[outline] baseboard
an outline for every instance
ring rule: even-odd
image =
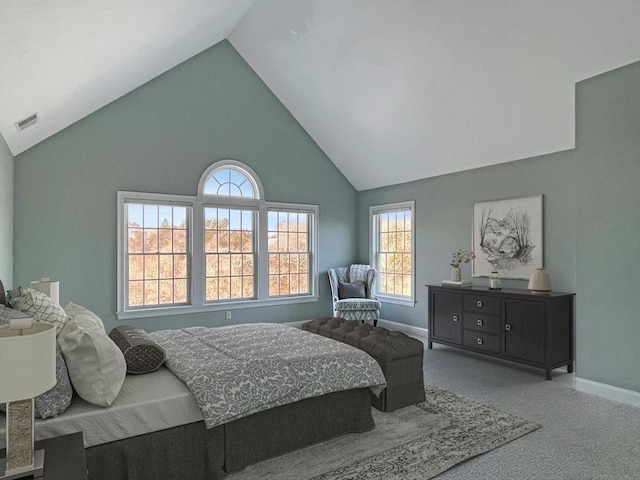
[[[428,339],[428,329],[425,328],[412,326],[391,321],[380,319],[377,324],[378,326],[386,328],[390,330],[398,331],[417,338],[425,343]]]
[[[640,407],[640,392],[638,392],[610,385],[576,377],[573,382],[573,387],[578,391],[590,394],[636,407]]]

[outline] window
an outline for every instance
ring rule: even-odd
[[[310,271],[309,265],[310,261],[309,236],[311,229],[309,228],[310,218],[310,213],[290,211],[280,211],[270,210],[268,214],[268,241],[269,263],[269,296],[309,294],[310,283],[309,279]]]
[[[254,268],[257,252],[254,248],[255,243],[254,236],[255,212],[248,210],[221,208],[205,207],[205,223],[204,227],[205,239],[205,300],[210,301],[229,299],[246,299],[255,298],[254,281],[255,272]]]
[[[379,274],[376,284],[376,294],[387,302],[414,305],[415,267],[414,241],[415,235],[414,215],[415,203],[414,201],[370,207],[371,239],[371,263],[377,270]]]
[[[316,246],[318,207],[314,205],[271,203],[265,201],[262,186],[254,172],[240,162],[225,160],[213,165],[202,174],[196,197],[132,192],[118,192],[118,318],[131,318],[309,301],[317,301],[316,262]]]
[[[188,208],[183,206],[127,202],[124,207],[127,220],[127,265],[128,269],[127,304],[133,307],[186,304],[188,300],[188,286],[187,259],[189,255],[187,238],[188,224]]]

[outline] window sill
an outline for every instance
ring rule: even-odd
[[[375,294],[375,296],[381,303],[391,304],[409,307],[415,307],[415,303],[416,303],[414,299],[410,299],[400,298]]]
[[[281,298],[266,300],[236,301],[225,302],[195,306],[191,305],[162,307],[135,310],[121,311],[117,312],[117,319],[122,320],[168,316],[231,310],[250,308],[284,305],[317,302],[319,297],[310,295],[305,296],[286,298]]]

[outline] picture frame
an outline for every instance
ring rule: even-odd
[[[476,255],[472,267],[472,276],[477,277],[488,277],[495,263],[501,278],[528,279],[535,268],[543,268],[543,194],[533,195],[473,203],[473,251]]]

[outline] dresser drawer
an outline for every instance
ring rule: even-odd
[[[482,295],[464,294],[464,310],[468,310],[478,312],[482,312],[492,314],[499,314],[500,310],[500,301],[499,297],[495,296]]]
[[[480,313],[470,312],[466,311],[463,316],[463,323],[464,329],[468,329],[490,333],[499,334],[501,330],[500,325],[500,317],[496,315],[491,315]]]
[[[500,343],[499,336],[485,333],[476,332],[465,330],[463,333],[463,345],[468,347],[500,354]]]

